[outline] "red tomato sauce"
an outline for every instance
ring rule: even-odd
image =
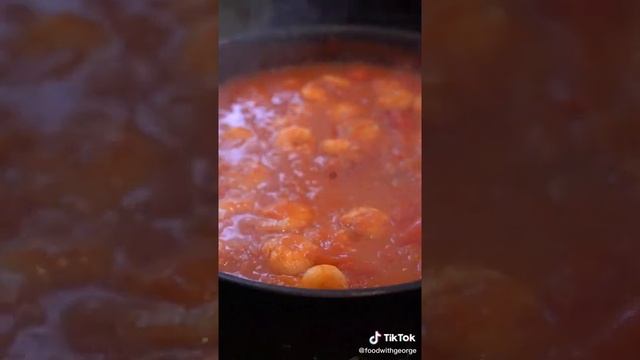
[[[221,271],[272,284],[311,288],[366,288],[420,280],[421,266],[421,90],[419,74],[406,70],[356,63],[328,63],[285,68],[233,79],[220,88],[219,98],[219,266]]]

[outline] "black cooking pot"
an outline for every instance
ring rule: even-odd
[[[255,359],[296,360],[315,359],[319,360],[376,359],[417,359],[421,355],[367,355],[358,353],[361,347],[376,348],[411,348],[419,350],[420,332],[420,281],[379,288],[340,290],[311,290],[270,285],[240,278],[229,274],[220,273],[220,337],[220,358],[224,360],[248,360]],[[276,30],[266,33],[246,35],[221,41],[219,45],[219,74],[221,83],[232,77],[283,66],[314,62],[357,61],[420,69],[420,34],[371,28],[336,26]],[[368,340],[377,331],[382,334],[413,334],[417,342],[387,343],[382,338],[374,347]]]

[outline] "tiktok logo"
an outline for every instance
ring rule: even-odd
[[[373,345],[377,344],[379,340],[379,339],[382,335],[377,331],[376,330],[374,335],[370,337],[369,342]]]
[[[384,336],[384,342],[416,342],[416,338],[414,334],[406,334],[396,333],[398,334],[386,333],[382,334],[375,330],[375,334],[369,338],[369,342],[374,345],[378,343],[380,338]]]

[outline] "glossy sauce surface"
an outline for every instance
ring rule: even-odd
[[[207,134],[214,134],[215,89],[213,61],[215,32],[214,3],[205,1],[88,1],[3,1],[0,5],[0,237],[0,359],[217,359],[217,297],[215,228],[210,219],[215,216],[215,144]]]
[[[413,281],[420,279],[421,193],[421,100],[419,75],[413,71],[356,63],[337,63],[298,66],[259,73],[232,80],[221,87],[219,101],[219,270],[247,278],[279,285],[334,289],[372,287]]]

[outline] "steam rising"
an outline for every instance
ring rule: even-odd
[[[219,10],[220,18],[220,34],[222,38],[245,32],[254,32],[269,27],[282,27],[300,25],[325,24],[338,24],[347,22],[349,13],[349,1],[289,0],[245,0],[241,1],[235,0],[220,0]]]

